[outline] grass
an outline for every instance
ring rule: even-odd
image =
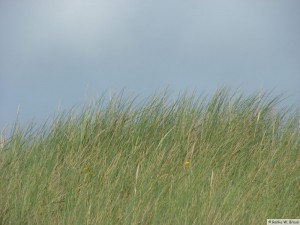
[[[216,92],[211,99],[184,94],[172,102],[166,93],[156,95],[138,104],[135,100],[125,99],[120,95],[116,95],[106,105],[103,99],[85,107],[79,114],[72,111],[55,116],[54,122],[39,126],[20,127],[17,122],[10,137],[6,139],[0,151],[0,224],[6,225],[43,224],[68,225],[101,224],[265,224],[268,218],[300,218],[300,142],[299,115],[288,110],[276,110],[280,98],[257,95],[245,96],[223,89]]]

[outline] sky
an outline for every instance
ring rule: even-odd
[[[267,91],[273,90],[274,94],[284,93],[288,105],[300,105],[300,0],[294,0],[184,0],[77,0],[1,0],[0,5],[0,128],[9,127],[14,123],[18,112],[20,120],[27,121],[33,120],[44,121],[60,108],[67,109],[74,105],[94,99],[106,92],[117,92],[123,89],[127,93],[145,96],[152,95],[155,91],[167,88],[176,93],[186,90],[195,90],[200,93],[213,93],[216,89],[226,86],[249,93],[259,90]]]

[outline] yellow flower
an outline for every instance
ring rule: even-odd
[[[185,161],[184,166],[185,168],[189,168],[190,166],[190,162],[189,161]]]
[[[90,171],[90,167],[86,165],[83,167],[83,172],[85,173],[89,173]]]

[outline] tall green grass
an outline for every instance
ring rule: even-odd
[[[212,98],[205,98],[194,95],[184,94],[173,100],[165,93],[156,95],[141,102],[124,98],[120,95],[115,95],[106,105],[103,99],[84,108],[80,113],[72,111],[58,115],[50,125],[20,127],[17,123],[10,137],[6,139],[0,151],[0,225],[55,224],[77,225],[90,224],[255,224],[265,224],[268,218],[300,218],[300,141],[299,114],[276,109],[280,98],[263,95],[244,96],[223,89],[216,92]]]

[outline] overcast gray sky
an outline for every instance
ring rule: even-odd
[[[106,90],[118,91],[124,88],[130,93],[149,95],[155,91],[167,87],[176,92],[188,89],[211,93],[219,87],[228,86],[250,92],[261,89],[268,90],[275,88],[275,93],[285,92],[290,104],[300,104],[300,0],[182,0],[62,0],[1,0],[0,6],[0,127],[11,124],[15,121],[18,105],[20,105],[20,117],[26,121],[32,119],[43,120],[57,111],[58,105],[65,109],[73,105],[101,95]]]

